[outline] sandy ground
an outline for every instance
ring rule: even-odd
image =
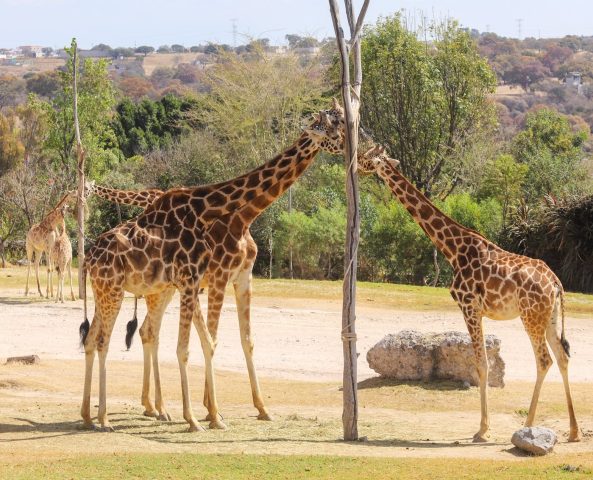
[[[260,375],[299,380],[340,380],[342,375],[341,304],[337,301],[315,301],[294,299],[260,298],[256,293],[252,308],[252,328],[255,334],[255,363]],[[82,320],[82,301],[58,304],[33,300],[29,303],[19,297],[23,294],[20,290],[5,291],[6,297],[0,301],[0,358],[35,353],[46,359],[83,359],[82,352],[78,345],[78,328]],[[424,332],[440,332],[448,330],[466,331],[461,313],[415,312],[363,306],[358,309],[357,329],[359,358],[358,365],[359,378],[364,379],[375,375],[366,362],[366,352],[387,333],[395,333],[403,329],[414,329]],[[534,380],[536,370],[532,347],[520,321],[494,321],[486,319],[484,325],[486,333],[496,334],[502,341],[501,354],[506,363],[506,380]],[[574,382],[593,382],[593,314],[591,319],[567,318],[567,337],[571,345],[570,377]],[[221,317],[215,366],[222,369],[243,372],[245,363],[241,347],[234,299],[227,296]],[[130,351],[125,350],[124,342],[126,323],[132,318],[133,300],[127,297],[113,332],[109,356],[111,360],[142,361],[142,346],[137,334]],[[176,350],[179,303],[177,295],[170,304],[163,321],[160,343],[160,359],[164,362],[176,363]],[[192,331],[191,362],[203,365],[203,359],[196,334]],[[548,374],[547,381],[562,381],[557,368],[553,367]],[[146,309],[142,299],[139,303],[139,320],[143,319]],[[205,305],[207,296],[201,295],[201,300]],[[89,313],[95,308],[90,300]]]
[[[255,360],[266,398],[275,417],[275,422],[257,422],[250,399],[233,298],[229,298],[224,306],[215,361],[220,403],[230,430],[186,434],[180,406],[179,378],[175,353],[178,315],[178,297],[172,301],[162,325],[160,354],[165,395],[174,423],[163,424],[141,416],[140,401],[142,348],[138,335],[129,353],[124,346],[125,325],[132,315],[133,301],[127,298],[112,338],[108,375],[108,410],[117,433],[97,443],[98,434],[80,431],[79,409],[83,374],[83,354],[78,345],[78,327],[82,319],[82,301],[58,303],[22,299],[22,290],[0,290],[0,460],[31,459],[31,451],[47,455],[66,456],[81,453],[199,451],[203,453],[263,453],[451,457],[519,459],[509,442],[512,432],[521,426],[536,373],[531,345],[519,321],[485,322],[486,332],[498,335],[502,341],[502,355],[506,363],[507,388],[492,390],[492,443],[476,446],[469,441],[479,422],[479,402],[477,388],[465,391],[364,383],[375,375],[365,360],[366,351],[386,334],[409,328],[425,331],[465,330],[460,313],[424,313],[363,306],[358,317],[359,378],[362,382],[360,435],[368,435],[368,442],[347,444],[340,441],[342,349],[340,337],[340,302],[254,297],[251,320],[256,337]],[[581,455],[593,459],[593,409],[586,410],[580,419],[585,436],[580,445],[565,442],[568,424],[559,375],[555,366],[550,372],[545,387],[553,398],[542,403],[542,423],[555,429],[561,437],[557,455]],[[593,319],[567,318],[567,335],[572,347],[571,373],[577,405],[587,403],[593,391]],[[204,415],[201,403],[203,373],[199,367],[203,362],[196,333],[192,333],[191,382],[195,415]],[[3,357],[37,353],[43,362],[36,366],[3,366]],[[424,396],[434,400],[435,405],[427,404]],[[146,308],[140,303],[140,319]]]

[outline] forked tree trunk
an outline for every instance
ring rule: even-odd
[[[341,25],[337,0],[329,0],[330,9],[341,61],[342,79],[341,86],[346,125],[345,165],[346,171],[347,220],[344,266],[342,324],[342,335],[344,363],[343,378],[343,412],[342,416],[344,436],[344,440],[354,440],[358,439],[357,359],[355,319],[357,259],[360,220],[357,166],[357,158],[360,94],[362,79],[360,42],[359,36],[369,0],[365,0],[359,15],[355,18],[352,0],[345,0],[345,6],[351,37],[348,46]],[[350,62],[349,55],[353,52],[354,72],[354,84],[350,83]]]
[[[73,100],[74,122],[76,143],[77,159],[78,184],[77,201],[78,245],[78,266],[79,298],[84,298],[86,293],[83,270],[85,250],[84,241],[84,225],[85,221],[84,216],[84,191],[85,177],[84,173],[85,163],[85,154],[81,141],[78,114],[77,98],[77,48],[76,39],[73,38],[71,46],[73,50]]]

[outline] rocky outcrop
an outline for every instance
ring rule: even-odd
[[[425,334],[412,330],[405,330],[395,335],[391,334],[386,336],[368,351],[367,358],[370,367],[382,376],[399,380],[425,381],[438,380],[451,380],[463,382],[467,382],[471,385],[478,385],[479,381],[475,365],[473,349],[469,335],[465,333],[453,331],[441,333],[429,333]],[[500,341],[495,335],[487,335],[485,340],[489,364],[489,385],[495,387],[503,387],[505,365],[500,355]]]
[[[552,452],[554,447],[557,442],[557,437],[554,431],[550,429],[542,427],[524,427],[515,432],[512,437],[511,441],[517,448],[536,455],[545,455]]]

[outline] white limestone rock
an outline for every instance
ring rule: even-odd
[[[412,330],[405,330],[395,334],[387,335],[367,352],[367,360],[371,368],[384,377],[405,381],[413,380],[417,381],[450,380],[466,382],[473,386],[478,385],[478,377],[475,365],[473,349],[469,334],[460,332],[430,333],[425,334]],[[500,340],[493,335],[486,335],[486,348],[490,366],[489,373],[489,385],[495,387],[503,387],[505,365],[500,355]]]
[[[525,427],[516,431],[513,435],[511,441],[516,447],[527,452],[540,456],[548,454],[552,452],[554,447],[557,442],[557,436],[553,430],[543,427]]]

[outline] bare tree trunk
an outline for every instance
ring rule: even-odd
[[[77,215],[78,229],[78,264],[79,298],[84,299],[86,295],[86,291],[83,272],[84,266],[85,247],[84,242],[84,225],[85,221],[84,214],[84,191],[85,177],[84,173],[85,163],[85,153],[81,141],[78,114],[77,98],[77,48],[76,39],[73,38],[71,44],[73,51],[73,98],[74,120],[76,140],[78,180]]]
[[[350,45],[347,45],[341,25],[337,0],[329,0],[330,9],[341,61],[342,77],[342,97],[345,111],[346,133],[345,157],[346,171],[347,221],[344,266],[342,324],[342,333],[344,364],[343,377],[343,412],[342,416],[344,440],[356,440],[358,436],[357,359],[355,319],[356,295],[357,254],[359,240],[360,221],[357,164],[360,94],[362,79],[360,42],[359,37],[362,24],[369,2],[365,0],[358,18],[355,19],[352,0],[345,0],[346,14],[350,29]],[[350,69],[349,48],[353,52],[354,70],[354,84],[350,84]]]
[[[440,274],[440,266],[438,262],[438,250],[435,248],[433,248],[433,260],[435,272],[435,276],[433,281],[432,283],[432,287],[436,287],[437,286]]]

